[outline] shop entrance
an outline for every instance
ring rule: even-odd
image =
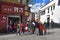
[[[20,16],[9,15],[8,18],[8,22],[7,26],[8,24],[7,28],[7,32],[16,32],[17,28],[16,30],[17,25],[21,19]]]

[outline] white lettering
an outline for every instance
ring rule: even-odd
[[[14,12],[18,12],[18,8],[16,7],[14,7]]]
[[[23,8],[19,8],[19,12],[23,13]]]
[[[5,8],[4,10],[6,11],[8,9]]]

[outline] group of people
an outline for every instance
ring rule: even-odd
[[[35,33],[38,35],[43,35],[43,30],[45,35],[46,33],[46,28],[44,26],[46,25],[44,25],[37,19],[35,22],[33,19],[32,24],[33,28],[34,27],[32,31],[33,31],[33,35]]]
[[[11,32],[16,33],[22,33],[23,32],[24,24],[21,22],[16,21],[16,22],[11,21],[8,23],[7,32],[9,33],[13,33]]]
[[[43,35],[43,29],[46,35],[46,30],[42,23],[37,19],[38,20],[27,21],[26,23],[20,22],[14,24],[13,27],[13,31],[20,35],[24,34],[25,33],[32,34]],[[8,32],[11,31],[12,31],[12,28],[11,30],[9,26],[8,28]]]

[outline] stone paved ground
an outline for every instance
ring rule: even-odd
[[[47,31],[47,35],[40,36],[34,35],[26,35],[20,36],[15,34],[3,35],[0,36],[0,40],[60,40],[60,29],[50,29]]]

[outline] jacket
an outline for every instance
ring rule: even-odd
[[[43,30],[43,26],[42,23],[40,23],[39,28],[41,30]]]

